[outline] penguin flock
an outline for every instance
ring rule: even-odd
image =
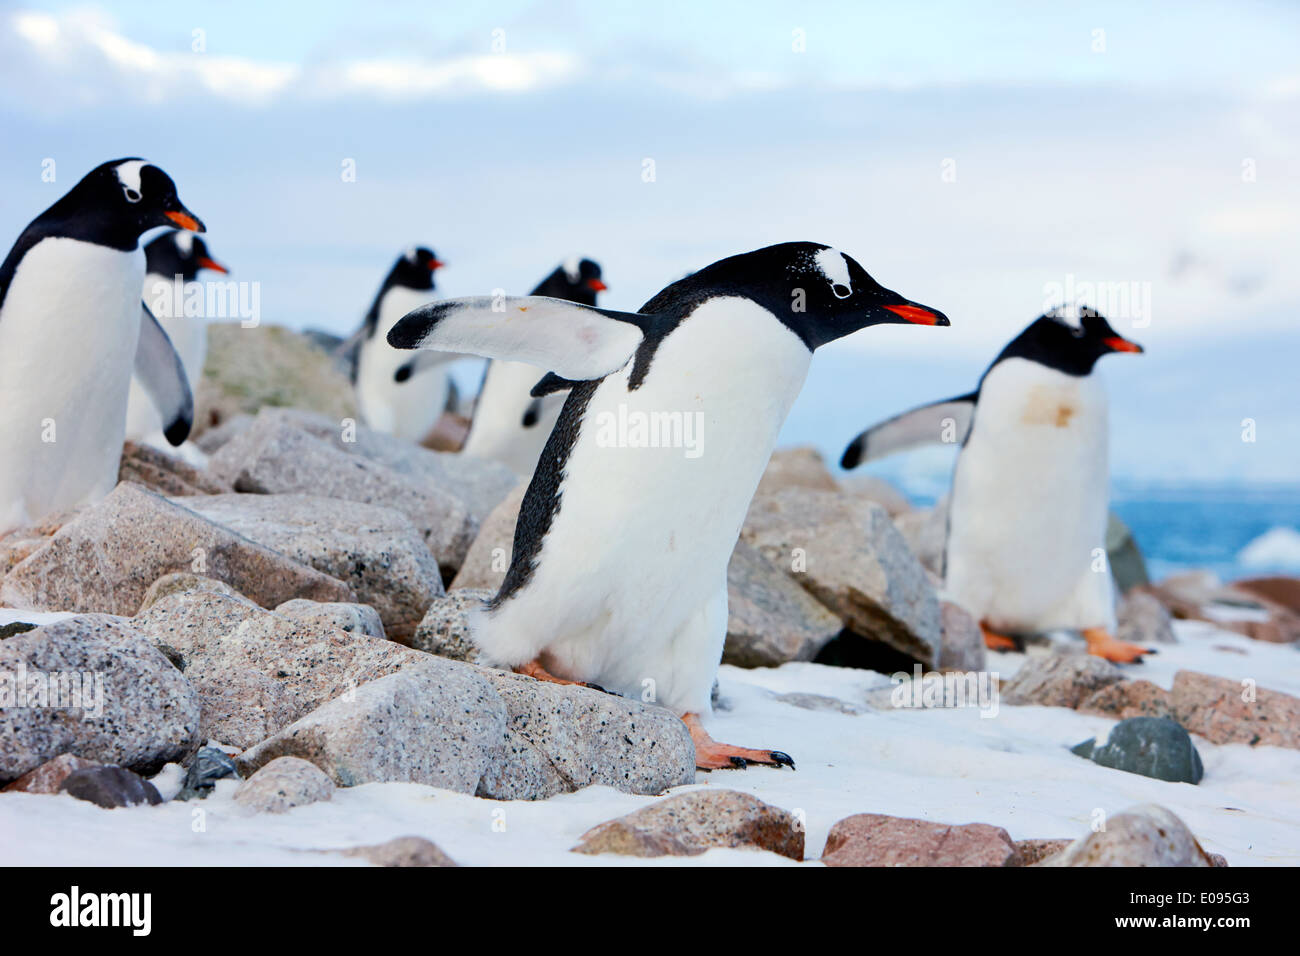
[[[354,334],[338,346],[367,425],[419,443],[458,402],[448,365],[469,355],[487,360],[460,454],[499,461],[527,480],[509,566],[499,592],[472,616],[471,629],[483,662],[544,680],[581,684],[661,704],[680,716],[692,736],[700,769],[795,765],[785,752],[716,742],[704,728],[728,625],[726,569],[753,496],[817,348],[873,325],[949,326],[945,314],[886,289],[847,253],[813,242],[787,242],[720,259],[666,286],[634,313],[601,308],[596,297],[608,288],[594,259],[566,258],[525,296],[492,295],[439,300],[435,278],[445,263],[427,246],[411,246],[394,261]],[[180,202],[172,177],[142,158],[126,158],[99,165],[21,232],[0,270],[0,532],[92,503],[114,488],[125,439],[182,446],[189,434],[207,340],[203,319],[158,306],[160,291],[196,281],[202,270],[226,273],[200,237],[204,224]],[[1113,639],[1115,590],[1103,555],[1108,502],[1107,399],[1093,368],[1104,354],[1142,352],[1095,312],[1083,310],[1075,322],[1058,312],[1038,317],[993,360],[973,392],[911,410],[862,431],[843,452],[844,469],[928,443],[960,442],[950,496],[943,579],[946,594],[978,619],[990,648],[1013,648],[1018,635],[1061,629],[1079,631],[1093,654],[1133,663],[1151,651]],[[609,443],[598,423],[623,416],[688,415],[708,436],[707,454],[689,455],[670,443]],[[154,229],[165,229],[141,250],[141,238]]]

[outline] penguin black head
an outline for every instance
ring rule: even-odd
[[[851,257],[823,244],[795,242],[775,245],[718,261],[666,288],[640,311],[653,313],[719,296],[732,295],[749,298],[771,311],[812,350],[865,327],[885,323],[908,323],[944,327],[951,324],[941,312],[911,301],[880,285]]]
[[[412,247],[397,260],[385,281],[384,288],[386,290],[395,286],[416,290],[431,290],[435,287],[434,272],[445,264],[436,257],[432,250],[425,247]]]
[[[1120,336],[1106,319],[1092,309],[1080,309],[1079,324],[1072,324],[1058,312],[1045,313],[1033,322],[1003,350],[997,361],[1008,358],[1023,358],[1070,375],[1085,376],[1090,374],[1099,357],[1116,352],[1142,353],[1142,346]]]
[[[146,268],[147,273],[169,277],[179,275],[187,282],[195,279],[199,271],[205,269],[224,274],[229,271],[225,266],[211,258],[208,248],[203,240],[189,232],[176,230],[159,235],[145,246]]]
[[[566,260],[529,294],[563,299],[591,306],[596,305],[598,293],[608,288],[602,280],[602,269],[594,260],[572,258]]]
[[[104,163],[94,169],[34,222],[44,235],[78,239],[125,250],[136,249],[140,234],[160,226],[171,226],[202,233],[206,227],[179,200],[174,182],[163,170],[140,158],[127,158]]]

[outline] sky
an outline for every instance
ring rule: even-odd
[[[1300,388],[1297,384],[1300,226],[1300,6],[1277,3],[1026,4],[706,3],[279,3],[224,2],[87,4],[20,1],[0,3],[0,235],[11,237],[86,171],[110,157],[144,155],[171,173],[186,204],[207,222],[213,254],[260,288],[263,321],[346,332],[358,322],[391,260],[411,243],[430,244],[449,265],[438,274],[446,295],[526,290],[569,254],[591,255],[604,266],[609,308],[635,309],[671,280],[724,256],[788,239],[825,242],[853,255],[883,284],[951,316],[952,329],[869,328],[820,351],[782,440],[814,442],[833,458],[863,426],[916,404],[971,390],[984,366],[1021,327],[1059,300],[1095,305],[1148,353],[1107,359],[1115,475],[1139,481],[1300,482]],[[933,477],[948,468],[940,453],[881,464],[883,474]],[[1245,420],[1255,423],[1255,442],[1242,441]]]

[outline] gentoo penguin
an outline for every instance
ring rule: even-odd
[[[564,403],[563,393],[555,393],[539,398],[531,397],[531,389],[548,370],[519,362],[495,360],[488,363],[476,401],[470,429],[462,450],[465,455],[499,461],[524,478],[531,475]],[[573,258],[565,261],[537,285],[529,294],[595,306],[598,292],[606,290],[600,266],[592,260]]]
[[[385,336],[395,323],[410,311],[434,298],[434,272],[444,265],[429,248],[413,247],[398,258],[383,282],[359,330],[340,349],[355,350],[354,381],[361,412],[370,427],[418,442],[433,428],[447,404],[451,382],[444,371],[399,380],[396,374],[410,357],[389,347]]]
[[[145,266],[137,244],[141,233],[162,225],[202,232],[204,226],[180,203],[171,177],[141,158],[105,162],[28,225],[0,267],[0,449],[0,529],[11,528],[101,497],[115,486],[124,437],[127,397],[133,370],[160,408],[167,439],[177,445],[187,437],[192,418],[192,398],[182,365],[166,334],[140,299]]]
[[[852,258],[826,245],[795,241],[720,260],[666,287],[634,314],[542,297],[456,299],[424,306],[401,320],[388,335],[397,348],[432,348],[528,363],[552,371],[533,392],[567,387],[568,397],[523,499],[511,562],[500,591],[475,618],[472,633],[487,662],[545,679],[594,684],[620,694],[656,701],[682,716],[694,738],[698,767],[712,770],[755,763],[793,765],[785,753],[724,745],[711,739],[702,725],[725,639],[727,616],[726,568],[747,510],[786,414],[804,382],[814,348],[878,322],[948,325],[946,317],[882,287]]]
[[[201,269],[226,274],[229,269],[212,258],[204,241],[192,232],[173,230],[160,235],[145,245],[146,274],[143,288],[144,301],[165,331],[182,362],[192,393],[197,387],[207,350],[207,326],[205,316],[186,316],[184,306],[184,290],[178,297],[175,282],[180,277],[182,290],[196,279]],[[137,441],[151,439],[163,430],[161,415],[139,381],[133,378],[128,401],[126,438]]]
[[[1114,640],[1114,595],[1104,544],[1108,513],[1108,408],[1103,384],[1093,372],[1098,358],[1116,352],[1142,352],[1142,347],[1120,336],[1103,317],[1085,308],[1077,325],[1056,314],[1041,315],[1005,347],[985,372],[975,392],[914,409],[862,432],[847,448],[840,463],[845,469],[899,451],[942,441],[961,442],[950,495],[944,581],[949,596],[979,620],[989,648],[1015,648],[1010,636],[1062,629],[1081,630],[1091,653],[1119,662],[1140,661],[1147,649]]]

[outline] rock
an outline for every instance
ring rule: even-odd
[[[845,475],[838,482],[844,493],[853,498],[873,502],[884,508],[892,518],[911,512],[913,508],[905,495],[887,481],[879,477],[864,473]]]
[[[842,621],[745,541],[738,541],[728,564],[728,623],[723,662],[743,667],[777,666],[788,661],[810,661],[842,628]]]
[[[178,571],[195,572],[220,579],[262,605],[274,606],[296,597],[325,601],[353,601],[356,597],[346,584],[242,537],[134,484],[122,484],[101,501],[80,514],[55,535],[49,544],[14,568],[4,580],[0,595],[10,606],[66,611],[98,611],[121,615],[136,614],[150,585],[165,574]]]
[[[513,541],[518,515],[526,487],[521,483],[494,508],[483,522],[451,586],[452,591],[463,589],[488,589],[494,594],[499,590],[509,566],[513,550]]]
[[[84,759],[150,773],[193,752],[198,743],[199,699],[194,689],[161,653],[154,649],[130,622],[102,615],[88,615],[51,623],[0,642],[0,783],[13,780],[62,754],[73,754]]]
[[[203,736],[243,749],[260,742],[332,699],[374,679],[429,660],[429,656],[389,641],[338,630],[323,630],[262,609],[242,598],[196,590],[170,594],[133,621],[145,638],[175,648],[183,658],[185,674],[203,700]]]
[[[283,416],[259,416],[251,428],[218,450],[210,462],[213,472],[231,478],[236,491],[267,495],[311,495],[389,507],[407,516],[437,559],[444,577],[451,577],[459,567],[478,529],[478,522],[457,496],[425,479],[403,475],[382,464],[356,454],[348,454],[327,441],[282,421]]]
[[[1300,615],[1300,577],[1276,576],[1234,581],[1233,588],[1282,606],[1293,613]]]
[[[38,625],[33,623],[18,621],[13,621],[0,626],[0,640],[36,629]]]
[[[928,666],[934,666],[940,652],[941,624],[939,601],[922,568],[883,509],[873,503],[849,501],[837,494],[801,488],[788,488],[773,495],[757,497],[752,504],[741,537],[784,570],[857,633],[878,640]]]
[[[754,495],[757,496],[775,494],[787,488],[804,488],[837,493],[840,487],[828,469],[820,452],[810,445],[774,450]]]
[[[195,756],[186,773],[183,786],[175,798],[185,801],[195,798],[205,799],[215,788],[215,782],[220,779],[239,778],[238,770],[232,758],[222,750],[214,747],[202,747]]]
[[[983,671],[986,664],[986,645],[978,623],[965,609],[949,601],[941,601],[941,646],[937,669],[951,671]]]
[[[57,793],[66,777],[74,771],[99,766],[96,762],[65,753],[44,763],[3,787],[3,791],[10,791],[43,794],[52,794]]]
[[[31,536],[16,532],[4,537],[0,542],[0,578],[28,557],[48,544],[52,539],[52,535],[44,536]]]
[[[1029,839],[1015,841],[1016,857],[1009,865],[1019,867],[1037,864],[1063,850],[1073,842],[1069,839]]]
[[[171,496],[182,496],[198,494],[217,494],[231,490],[223,482],[177,457],[172,456],[152,447],[127,441],[124,446],[119,471],[119,482],[127,481],[139,484],[159,494]]]
[[[1202,761],[1189,735],[1176,721],[1161,717],[1130,717],[1113,727],[1105,744],[1097,746],[1095,739],[1086,741],[1070,749],[1077,755],[1091,760],[1101,766],[1172,782],[1199,783],[1203,775]]]
[[[1183,727],[1215,744],[1244,743],[1253,746],[1261,744],[1300,750],[1300,699],[1280,692],[1256,688],[1253,681],[1247,682],[1187,671],[1179,671],[1175,674],[1171,694],[1174,717]]]
[[[211,456],[218,449],[236,436],[249,428],[254,420],[254,416],[250,414],[238,414],[213,427],[205,428],[201,434],[192,438],[193,443],[205,454]]]
[[[245,328],[239,323],[212,323],[208,325],[208,350],[201,380],[195,394],[196,413],[193,436],[201,436],[206,429],[218,426],[242,413],[255,414],[264,406],[280,406],[312,410],[334,421],[360,418],[354,390],[346,375],[334,366],[333,360],[303,336],[284,327],[269,325]]]
[[[339,851],[342,855],[362,858],[376,866],[389,867],[454,867],[458,865],[435,844],[420,836],[406,836],[395,838],[379,845],[357,847]]]
[[[668,797],[621,817],[602,823],[583,834],[573,852],[594,855],[606,853],[643,857],[699,855],[714,847],[767,850],[800,862],[804,855],[804,827],[793,814],[765,803],[748,794],[730,790],[697,790]]]
[[[1207,867],[1214,864],[1184,823],[1175,815],[1163,807],[1147,804],[1110,817],[1106,822],[1104,831],[1094,832],[1072,843],[1067,848],[1035,865],[1049,867],[1077,867],[1094,866],[1117,867]]]
[[[858,715],[864,713],[862,709],[842,700],[833,697],[801,692],[789,692],[775,695],[773,699],[806,710],[841,713],[847,715]]]
[[[1117,611],[1118,624],[1116,638],[1121,641],[1146,646],[1159,643],[1170,644],[1177,642],[1173,629],[1171,616],[1162,603],[1150,593],[1135,590],[1126,595],[1120,602]]]
[[[312,627],[328,630],[337,630],[379,638],[385,638],[384,628],[378,613],[373,607],[365,604],[334,602],[326,603],[295,599],[276,607],[275,612]]]
[[[1257,593],[1232,586],[1225,586],[1210,572],[1189,572],[1169,577],[1147,590],[1163,603],[1176,618],[1205,621],[1221,629],[1232,631],[1254,639],[1275,643],[1300,642],[1300,616],[1283,605]]]
[[[212,577],[185,572],[174,572],[162,576],[153,582],[147,590],[136,613],[141,614],[162,599],[172,594],[195,590],[199,590],[236,597],[248,603],[248,599],[225,582]]]
[[[594,785],[606,785],[628,793],[659,794],[672,787],[695,782],[695,750],[683,721],[668,710],[581,686],[545,682],[503,671],[481,670],[506,706],[505,737],[476,790],[480,798],[536,800]]]
[[[1099,690],[1124,679],[1124,675],[1117,666],[1099,657],[1083,654],[1045,654],[1030,657],[1015,675],[1001,684],[1001,703],[1013,705],[1031,705],[1056,706],[1075,708]]]
[[[164,801],[155,787],[137,774],[118,766],[96,766],[73,771],[62,782],[60,790],[78,799],[87,801],[108,809],[144,805],[158,805]]]
[[[357,594],[357,600],[374,608],[382,621],[384,633],[396,640],[407,642],[431,602],[444,593],[439,566],[420,533],[405,514],[391,508],[310,495],[284,494],[232,494],[189,498],[183,504],[209,520],[347,584]]]
[[[944,559],[947,535],[947,502],[946,498],[930,509],[917,510],[897,515],[894,519],[894,524],[912,552],[926,569],[942,579],[944,571]]]
[[[424,447],[435,451],[448,452],[460,452],[467,437],[472,418],[452,411],[446,411],[439,419],[429,433],[422,438],[420,444]]]
[[[295,807],[317,802],[330,800],[336,787],[333,781],[314,764],[294,756],[285,756],[269,761],[239,786],[233,797],[234,802],[251,812],[283,813]]]
[[[1130,529],[1113,511],[1108,514],[1108,523],[1105,539],[1107,558],[1115,583],[1121,594],[1125,594],[1135,586],[1143,586],[1149,584],[1149,578],[1141,551]]]
[[[433,601],[411,640],[411,647],[454,660],[473,662],[477,659],[479,651],[472,641],[468,616],[496,593],[485,589],[462,589],[453,591]]]
[[[1076,708],[1082,713],[1094,713],[1118,719],[1140,717],[1171,718],[1173,713],[1171,697],[1168,691],[1146,680],[1123,680],[1103,687],[1084,699]]]
[[[912,866],[965,866],[998,867],[1012,865],[1017,856],[1016,848],[1005,830],[988,824],[949,825],[924,820],[894,817],[880,814],[858,814],[839,821],[831,828],[821,860],[826,866],[885,867]]]
[[[340,786],[393,781],[420,783],[464,793],[474,793],[505,737],[505,711],[501,700],[486,677],[474,667],[427,655],[423,662],[357,687],[355,691],[330,701],[239,756],[238,765],[248,773],[281,756],[296,756],[311,761]]]

